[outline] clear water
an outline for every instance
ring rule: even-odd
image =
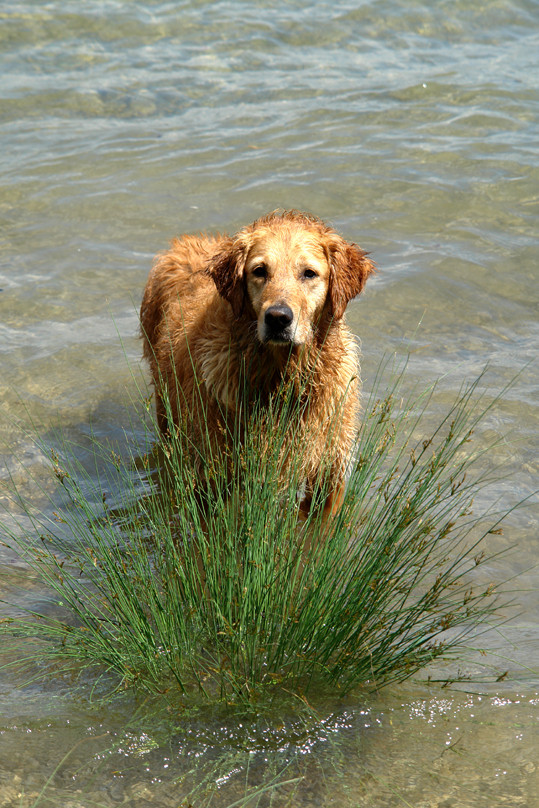
[[[137,331],[137,309],[152,257],[175,233],[234,229],[277,207],[306,209],[322,217],[371,252],[381,270],[362,299],[351,304],[348,319],[363,342],[363,378],[367,390],[383,354],[411,350],[409,384],[426,384],[443,374],[439,406],[489,362],[489,390],[494,394],[536,355],[537,342],[539,9],[536,0],[440,0],[378,0],[291,2],[120,0],[0,3],[0,317],[2,478],[14,472],[27,498],[37,497],[31,476],[44,480],[43,459],[24,430],[31,423],[61,423],[82,440],[91,424],[99,436],[122,438],[125,406],[143,375]],[[178,806],[192,787],[201,786],[194,805],[229,806],[258,784],[282,783],[250,804],[305,806],[534,806],[539,804],[537,507],[530,506],[510,516],[503,536],[493,536],[491,548],[517,547],[492,576],[502,579],[514,574],[520,611],[499,634],[485,638],[494,675],[508,673],[500,683],[441,688],[418,682],[318,707],[321,724],[286,715],[270,726],[191,719],[158,711],[139,720],[136,703],[92,707],[63,680],[23,687],[13,671],[0,669],[0,806],[47,804],[62,806]],[[490,459],[503,465],[505,476],[490,495],[509,507],[537,488],[537,363],[528,366],[482,429],[480,440],[509,435]],[[0,547],[0,597],[11,597],[20,584],[29,603],[39,602],[40,585],[8,550]],[[477,656],[462,662],[464,672],[480,674]],[[8,512],[18,509],[3,496]]]

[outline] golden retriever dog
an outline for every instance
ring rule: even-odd
[[[305,402],[293,430],[298,452],[305,456],[302,471],[306,494],[302,507],[309,508],[322,468],[328,470],[330,484],[325,495],[324,512],[335,512],[343,498],[345,473],[356,431],[359,403],[358,347],[344,320],[346,306],[361,290],[375,266],[362,249],[347,241],[315,217],[296,211],[272,212],[232,236],[183,236],[172,241],[168,251],[158,255],[148,279],[141,307],[141,327],[144,340],[144,353],[152,372],[159,428],[165,433],[172,422],[197,424],[192,412],[204,413],[204,430],[218,446],[226,431],[223,426],[226,417],[233,417],[239,405],[242,368],[252,368],[250,381],[262,401],[268,401],[289,380]]]

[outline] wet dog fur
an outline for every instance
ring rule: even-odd
[[[233,236],[183,236],[172,241],[169,250],[157,256],[146,285],[140,311],[145,356],[150,366],[155,391],[158,423],[164,433],[188,411],[195,430],[203,411],[205,429],[217,446],[222,439],[225,413],[233,415],[238,405],[243,368],[251,368],[251,382],[263,402],[288,380],[297,386],[298,394],[305,398],[299,431],[294,429],[295,440],[301,442],[306,495],[303,507],[309,507],[322,465],[329,473],[330,482],[325,500],[325,511],[335,512],[343,496],[344,476],[357,426],[359,406],[359,371],[357,343],[344,321],[346,304],[360,293],[375,266],[362,249],[343,238],[317,218],[294,210],[265,215]],[[163,403],[165,387],[167,407]]]

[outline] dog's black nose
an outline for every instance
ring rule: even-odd
[[[266,311],[264,317],[264,321],[269,330],[273,332],[277,332],[282,331],[292,323],[294,316],[292,311],[288,305],[284,304],[276,304],[269,307]]]

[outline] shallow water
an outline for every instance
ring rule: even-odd
[[[43,504],[33,477],[48,487],[43,458],[25,431],[31,424],[61,424],[83,444],[91,427],[98,437],[122,440],[130,401],[144,377],[137,334],[137,309],[152,257],[176,233],[204,230],[232,231],[275,207],[306,209],[333,223],[343,234],[371,252],[381,271],[349,309],[349,321],[362,341],[364,386],[368,390],[383,354],[411,352],[407,383],[426,385],[441,376],[439,407],[488,363],[487,395],[494,395],[523,367],[520,377],[479,431],[481,442],[507,435],[488,461],[502,464],[506,476],[488,494],[508,507],[530,494],[537,485],[537,364],[527,366],[537,348],[537,141],[539,29],[536,0],[497,0],[490,3],[383,0],[273,4],[235,0],[184,2],[54,2],[0,3],[0,252],[1,448],[4,480],[12,472],[29,500]],[[480,681],[467,683],[472,693],[417,682],[317,707],[322,722],[285,715],[268,728],[208,717],[204,722],[159,711],[137,717],[135,703],[93,707],[63,679],[22,688],[14,671],[0,671],[0,806],[34,804],[40,793],[54,805],[177,806],[193,786],[214,783],[213,806],[230,806],[251,786],[276,779],[273,805],[478,806],[539,804],[537,509],[528,505],[509,516],[503,536],[492,536],[490,549],[517,548],[490,572],[499,581],[514,574],[520,613],[481,643],[496,653],[485,658],[471,652],[460,668]],[[2,598],[22,585],[24,602],[39,603],[40,585],[6,548],[0,552]],[[200,790],[195,807],[210,803]],[[2,497],[10,513],[18,507]]]

